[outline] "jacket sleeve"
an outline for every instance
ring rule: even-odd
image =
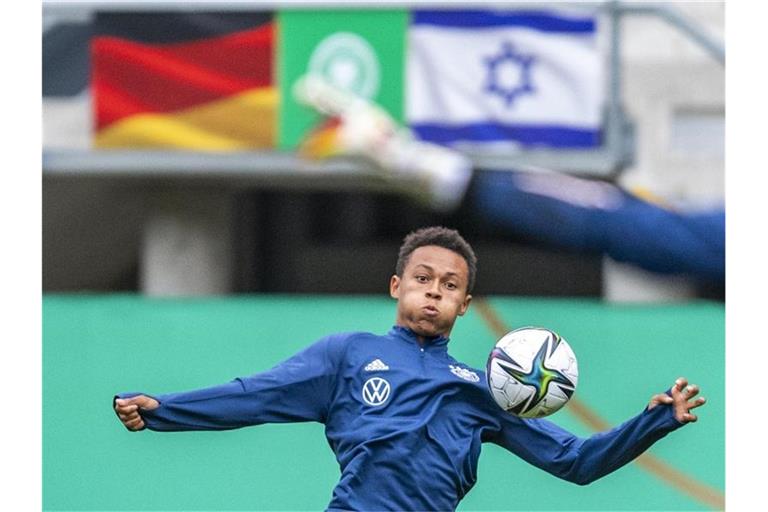
[[[620,468],[644,452],[655,442],[682,425],[673,415],[672,406],[660,405],[650,410],[646,409],[639,415],[608,431],[595,434],[587,438],[578,437],[549,421],[541,419],[525,420],[509,415],[504,421],[501,429],[487,439],[518,455],[528,462],[558,477],[580,485],[585,485]]]
[[[148,429],[157,431],[224,430],[272,422],[277,423],[311,421],[324,422],[335,385],[337,372],[347,339],[346,335],[332,335],[318,341],[267,371],[246,377],[237,378],[228,383],[208,388],[186,392],[157,395],[149,395],[160,403],[159,407],[150,411],[142,410],[141,415]],[[129,398],[143,393],[120,393],[114,398]]]

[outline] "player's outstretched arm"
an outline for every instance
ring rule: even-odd
[[[707,400],[703,397],[694,398],[698,395],[700,390],[698,386],[694,384],[689,384],[686,378],[680,376],[670,390],[670,394],[663,393],[654,395],[651,399],[647,409],[650,410],[662,404],[672,406],[675,418],[681,423],[697,422],[698,417],[689,411],[705,404]]]
[[[123,399],[118,398],[114,400],[114,410],[119,419],[128,430],[133,431],[137,431],[145,428],[145,424],[140,412],[142,409],[147,411],[156,409],[159,405],[158,401],[145,395],[139,395],[134,397]]]
[[[323,338],[268,370],[245,377],[240,377],[226,383],[206,388],[167,394],[122,393],[115,396],[113,407],[121,422],[130,430],[140,430],[144,428],[155,431],[226,430],[261,424],[308,421],[324,422],[333,393],[339,360],[347,344],[348,334],[340,333]]]
[[[689,384],[685,377],[679,377],[667,392],[654,395],[643,413],[613,429],[590,436],[579,447],[577,460],[572,469],[576,470],[578,484],[586,484],[614,471],[631,461],[668,433],[689,423],[697,421],[697,417],[689,411],[704,404],[705,400],[701,397],[696,398],[700,390],[698,386]]]
[[[649,404],[640,414],[612,429],[583,438],[578,437],[545,419],[523,420],[508,416],[503,428],[489,440],[506,448],[536,466],[556,476],[583,486],[620,468],[648,449],[651,445],[671,432],[698,418],[690,411],[704,404],[705,400],[698,396],[699,386],[688,384],[687,380],[681,376],[667,393],[654,395]]]

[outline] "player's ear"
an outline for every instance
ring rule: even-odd
[[[396,275],[392,275],[390,282],[390,295],[392,298],[399,299],[399,292],[400,278]]]
[[[470,294],[467,294],[463,302],[460,307],[459,313],[458,314],[459,316],[463,316],[465,314],[469,307],[472,297]]]

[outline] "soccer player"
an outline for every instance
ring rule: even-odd
[[[314,421],[324,423],[326,435],[342,471],[327,509],[332,510],[453,510],[475,483],[481,443],[492,442],[553,475],[583,486],[621,467],[670,432],[698,419],[692,410],[705,402],[696,386],[679,377],[668,392],[655,395],[640,414],[611,430],[582,439],[543,419],[522,419],[505,412],[493,401],[486,387],[484,372],[461,363],[448,354],[449,337],[455,321],[469,309],[476,272],[476,258],[470,245],[454,230],[434,226],[409,233],[400,249],[395,272],[390,281],[390,295],[397,300],[395,324],[385,335],[362,332],[331,334],[267,371],[202,390],[153,396],[139,393],[121,393],[114,398],[114,410],[123,424],[131,431],[225,430],[272,422]]]

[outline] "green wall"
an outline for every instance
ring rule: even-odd
[[[110,407],[115,391],[171,392],[213,385],[268,368],[319,337],[332,332],[353,330],[386,331],[394,318],[394,301],[378,297],[342,297],[250,296],[223,298],[158,300],[129,295],[46,295],[43,299],[43,509],[48,510],[319,510],[327,505],[339,471],[319,424],[267,425],[228,432],[130,433],[119,424]],[[709,404],[700,410],[700,421],[668,436],[652,448],[651,454],[722,495],[724,487],[724,306],[706,302],[679,305],[607,305],[596,301],[511,298],[494,297],[489,301],[508,328],[536,324],[555,329],[571,343],[579,359],[580,379],[576,397],[613,425],[641,411],[651,394],[667,389],[680,374],[701,385]],[[461,504],[460,510],[706,510],[712,508],[634,463],[584,488],[558,480],[494,446],[485,444],[480,462],[478,483]],[[473,366],[482,366],[496,336],[473,309],[456,324],[451,343],[451,354]],[[589,429],[567,408],[550,419],[576,433],[589,434]]]

